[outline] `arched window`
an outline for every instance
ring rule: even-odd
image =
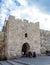
[[[25,33],[25,37],[28,37],[27,33]]]

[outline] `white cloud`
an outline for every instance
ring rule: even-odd
[[[2,24],[4,24],[4,20],[8,17],[8,15],[10,12],[9,13],[8,8],[11,12],[12,9],[13,11],[16,6],[16,4],[11,0],[4,0],[4,2],[2,4],[0,11],[1,12],[0,15],[0,20]],[[0,28],[1,30],[1,25]]]
[[[33,8],[28,6],[26,7],[23,6],[18,8],[17,6],[16,10],[11,12],[11,15],[15,15],[17,17],[15,18],[27,19],[33,22],[40,22],[40,28],[45,29],[46,29],[50,30],[50,24],[49,26],[50,22],[50,15],[45,14],[39,11],[41,10],[38,9],[33,7]]]
[[[50,15],[44,14],[44,13],[39,10],[41,9],[39,9],[34,6],[30,7],[30,5],[29,7],[26,0],[17,0],[22,6],[19,7],[17,6],[16,5],[12,0],[5,0],[5,5],[3,5],[2,11],[1,16],[2,14],[2,19],[4,22],[5,18],[6,17],[7,17],[8,12],[7,8],[9,8],[11,10],[10,13],[10,14],[15,16],[16,18],[27,19],[30,21],[35,22],[40,22],[40,28],[42,29],[46,29],[50,30]],[[11,7],[10,8],[10,6],[11,6]]]
[[[28,4],[26,0],[18,0],[16,1],[20,2],[21,5],[27,6]]]

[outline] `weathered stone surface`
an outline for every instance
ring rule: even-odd
[[[49,52],[50,50],[50,31],[44,30],[40,30],[40,38],[41,50],[43,49],[43,51],[40,51],[44,53],[45,53],[47,49]]]
[[[4,59],[5,57],[5,47],[4,36],[4,32],[0,32],[0,60]]]
[[[2,49],[0,53],[1,56],[0,57],[6,56],[7,59],[20,57],[22,53],[22,47],[24,43],[28,43],[30,47],[29,51],[34,52],[35,50],[36,54],[46,53],[45,52],[47,51],[45,50],[50,50],[50,31],[42,30],[39,29],[39,22],[35,23],[29,23],[28,20],[15,19],[15,17],[14,16],[10,16],[8,20],[6,21],[5,19],[5,23],[3,27],[3,31],[2,29],[3,32],[0,32],[0,49]],[[27,34],[27,37],[25,37],[25,34]],[[1,52],[2,52],[2,53],[1,54]]]
[[[40,54],[40,34],[39,27],[39,23],[33,23],[35,24],[30,23],[26,20],[15,19],[13,16],[10,16],[8,21],[6,33],[7,31],[6,35],[7,34],[6,42],[7,42],[6,46],[7,44],[6,51],[7,52],[5,52],[8,59],[10,58],[14,58],[20,56],[21,56],[22,46],[23,44],[27,42],[28,43],[30,47],[30,51],[34,52],[34,51],[38,54]],[[28,36],[26,39],[25,34],[26,32]]]

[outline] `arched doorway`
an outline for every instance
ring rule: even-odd
[[[23,44],[22,49],[22,53],[23,51],[25,56],[26,54],[30,49],[30,47],[28,43],[27,42]]]

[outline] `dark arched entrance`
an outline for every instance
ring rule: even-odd
[[[28,51],[29,51],[30,47],[28,43],[27,42],[23,44],[22,49],[22,53],[23,51],[25,56]]]

